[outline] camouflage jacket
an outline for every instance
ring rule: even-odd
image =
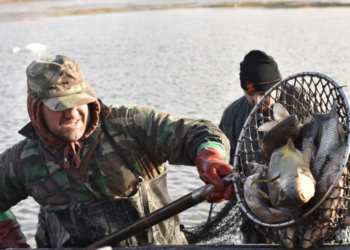
[[[195,165],[195,158],[198,151],[206,147],[216,148],[224,156],[229,150],[229,142],[221,130],[210,122],[204,120],[178,119],[167,114],[143,107],[133,106],[120,106],[112,105],[108,107],[101,103],[101,111],[99,125],[92,135],[86,140],[81,155],[82,163],[80,168],[75,168],[72,161],[70,169],[63,170],[63,152],[58,151],[43,144],[30,123],[19,132],[27,137],[0,155],[0,211],[5,211],[30,195],[48,212],[54,212],[66,209],[69,205],[69,197],[73,197],[80,205],[106,199],[113,199],[130,195],[139,187],[138,177],[142,176],[145,180],[150,179],[165,171],[165,162],[176,165]],[[119,149],[119,153],[115,152],[102,128],[102,122]]]

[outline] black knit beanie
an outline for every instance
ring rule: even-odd
[[[262,92],[266,91],[272,87],[276,83],[282,79],[282,77],[278,69],[278,65],[271,56],[267,55],[265,52],[257,50],[252,50],[245,56],[243,61],[240,64],[240,74],[241,88],[249,92]]]

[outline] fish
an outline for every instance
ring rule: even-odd
[[[288,216],[284,214],[284,212],[278,209],[273,207],[267,198],[261,195],[260,191],[267,192],[267,187],[266,183],[262,183],[260,182],[253,184],[256,181],[263,178],[262,173],[255,173],[247,177],[243,187],[244,197],[246,203],[252,212],[258,217],[264,221],[272,223],[282,222],[290,220]]]
[[[261,181],[266,179],[266,172],[268,167],[254,162],[250,162],[246,165],[248,169],[250,174],[250,175],[246,180],[243,188],[244,198],[247,205],[254,214],[265,222],[270,223],[280,223],[288,221],[291,219],[284,210],[273,206],[267,197],[262,196],[260,190],[264,193],[268,193],[267,186],[267,182]],[[282,245],[288,249],[292,249],[294,246],[295,231],[294,227],[289,226],[287,227],[282,227],[277,230],[278,236]]]
[[[255,162],[249,162],[246,164],[246,168],[248,169],[249,174],[262,173],[267,170],[267,166],[266,165],[262,165]]]
[[[259,142],[259,146],[263,149],[266,155],[267,159],[270,159],[273,151],[278,148],[286,144],[288,139],[290,138],[294,140],[299,136],[301,125],[296,115],[289,115],[288,111],[284,108],[282,104],[276,103],[273,108],[275,120],[270,122],[265,123],[258,127],[258,131],[263,132],[267,132]]]
[[[309,225],[309,226],[305,232],[304,231],[303,237],[300,243],[300,247],[304,249],[310,248],[311,247],[322,237],[324,237],[329,230],[330,228],[329,222],[315,221],[317,223],[317,227],[314,226],[316,225]]]
[[[338,104],[335,100],[329,113],[312,113],[305,117],[301,117],[299,122],[298,116],[288,114],[282,104],[275,104],[273,112],[274,120],[263,124],[257,130],[266,133],[258,144],[265,151],[268,166],[248,162],[248,171],[251,175],[248,181],[252,190],[244,190],[248,195],[246,201],[248,206],[259,218],[264,217],[264,222],[269,219],[271,223],[275,222],[266,211],[266,207],[273,210],[275,215],[284,220],[291,218],[297,221],[294,227],[277,228],[275,232],[279,236],[275,239],[287,248],[299,247],[306,248],[317,246],[328,239],[332,239],[342,231],[338,227],[342,228],[350,225],[350,216],[340,216],[338,211],[347,209],[346,181],[344,176],[348,176],[348,171],[346,167],[341,169],[347,147],[346,138],[346,132],[343,128],[338,118],[337,111]],[[318,206],[316,211],[306,217],[301,216],[314,206]],[[335,180],[339,172],[343,170],[343,176]],[[337,182],[327,197],[325,197],[336,180]],[[252,174],[259,171],[261,174]]]
[[[292,249],[295,247],[294,243],[294,239],[296,234],[295,232],[295,228],[292,226],[289,226],[285,227],[277,229],[277,233],[283,246],[288,249]]]
[[[334,150],[345,145],[345,133],[338,120],[337,111],[337,102],[334,102],[330,112],[325,115],[322,115],[322,123],[320,128],[321,130],[321,136],[319,148],[317,149],[317,153],[315,157],[314,163],[311,170],[313,175],[318,180],[322,170],[327,164],[326,162],[329,158],[334,152]],[[313,114],[313,117],[318,117],[318,114]]]
[[[341,230],[334,230],[334,226],[338,223],[343,227],[350,226],[350,219],[346,217],[339,217],[338,213],[338,209],[346,209],[345,201],[347,201],[344,192],[346,184],[343,176],[338,180],[335,179],[341,168],[347,146],[345,140],[345,133],[338,120],[337,113],[337,101],[332,105],[331,112],[324,114],[311,114],[319,122],[320,126],[318,134],[319,140],[314,141],[314,145],[318,148],[316,156],[312,168],[312,172],[317,180],[315,196],[311,201],[311,205],[315,206],[325,199],[318,207],[318,212],[310,223],[309,227],[305,228],[303,233],[299,234],[302,236],[300,244],[301,248],[308,248],[336,235],[340,234]],[[334,188],[327,197],[324,197],[335,181],[338,181]],[[348,171],[345,166],[342,171],[344,175],[348,175]]]
[[[316,186],[315,201],[318,202],[324,197],[328,190],[333,184],[337,175],[340,170],[341,164],[343,160],[346,148],[346,144],[342,145],[341,145],[330,152],[330,153],[327,157],[317,179]]]
[[[311,164],[309,165],[313,165],[317,150],[320,144],[321,133],[322,129],[321,130],[321,125],[327,118],[328,120],[328,114],[318,114],[317,116],[305,117],[304,122],[301,128],[299,138],[295,141],[296,143],[296,147],[303,151],[308,148],[310,148],[311,152]]]
[[[319,144],[317,142],[316,144],[316,139],[319,133],[322,122],[322,121],[317,120],[313,120],[311,121],[303,124],[303,125],[300,131],[300,141],[301,146],[300,147],[301,151],[303,151],[308,148],[312,151],[312,155],[315,156]]]
[[[350,215],[346,215],[342,220],[341,226],[342,225],[343,227],[347,227],[350,226]]]
[[[272,153],[267,172],[267,179],[272,181],[267,183],[268,187],[268,192],[272,205],[276,207],[283,207],[291,209],[295,209],[308,202],[315,194],[315,190],[316,182],[310,170],[310,164],[311,154],[310,149],[306,149],[303,153],[296,149],[292,140],[288,138],[287,144],[277,149]]]
[[[340,207],[344,209],[346,208],[345,203],[346,198],[339,198],[344,196],[344,187],[346,186],[344,178],[340,178],[340,179],[336,186],[331,193],[324,202],[320,205],[319,210],[315,218],[308,222],[308,227],[302,228],[300,247],[304,248],[309,248],[321,242],[325,239],[333,237],[340,234],[342,230],[334,230],[334,223],[339,223],[344,229],[346,226],[350,226],[350,216],[338,217],[337,210],[334,208]],[[343,172],[346,176],[348,172],[346,168],[344,168]]]
[[[270,130],[280,122],[286,118],[290,116],[289,112],[285,109],[283,105],[279,103],[276,103],[273,108],[273,112],[274,118],[272,121],[264,123],[263,124],[259,126],[258,131],[266,132]]]

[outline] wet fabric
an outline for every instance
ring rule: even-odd
[[[63,247],[66,242],[69,242],[70,236],[63,226],[61,224],[54,213],[47,213],[41,206],[40,208],[38,216],[37,230],[35,236],[35,241],[37,245],[37,248],[59,248],[59,246]]]
[[[155,179],[143,183],[137,193],[128,198],[124,198],[108,201],[103,201],[87,205],[80,206],[75,209],[75,214],[76,226],[71,220],[70,212],[67,210],[54,214],[47,214],[42,210],[39,217],[40,227],[37,232],[36,237],[37,243],[39,248],[52,247],[84,247],[107,235],[122,229],[127,225],[141,218],[147,214],[156,210],[166,205],[171,201],[167,191],[166,178],[166,172]],[[163,245],[173,244],[180,245],[188,244],[180,230],[180,225],[178,216],[174,216],[158,224],[147,230],[138,233],[134,236],[127,239],[114,246]],[[59,227],[61,223],[64,227]]]

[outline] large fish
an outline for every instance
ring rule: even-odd
[[[244,193],[244,198],[246,203],[253,213],[261,219],[266,222],[274,223],[275,222],[283,222],[291,219],[285,215],[284,212],[272,206],[267,196],[262,195],[262,192],[267,193],[267,184],[263,182],[259,182],[259,180],[264,179],[263,173],[256,172],[250,175],[246,180],[243,187]]]
[[[293,249],[295,246],[294,247],[294,242],[296,235],[294,226],[292,225],[293,226],[282,227],[278,229],[276,229],[281,243],[282,243],[285,248],[289,249]]]
[[[321,135],[320,144],[317,150],[317,153],[315,157],[314,163],[311,169],[314,177],[318,180],[322,172],[326,172],[329,173],[328,169],[322,170],[327,164],[330,157],[335,158],[331,155],[334,154],[335,150],[342,147],[345,143],[345,136],[344,131],[341,126],[338,120],[337,111],[337,102],[335,102],[332,107],[331,111],[325,115],[323,113],[321,128],[320,126],[321,131]],[[316,114],[313,114],[316,120],[322,120],[317,118],[320,115]],[[333,160],[338,161],[338,158]],[[338,155],[337,157],[342,157],[340,156]]]
[[[315,202],[319,202],[324,196],[328,190],[333,184],[335,180],[335,178],[339,172],[340,170],[341,164],[343,160],[346,148],[346,144],[343,144],[338,147],[333,149],[327,157],[317,179],[316,187]]]
[[[317,143],[317,136],[318,136],[321,125],[324,121],[318,119],[316,120],[312,120],[308,122],[305,122],[300,131],[299,142],[300,140],[300,147],[301,151],[304,151],[305,149],[310,148],[312,152],[312,155],[316,154],[319,143]],[[323,118],[320,115],[319,118]]]
[[[341,229],[334,231],[333,223],[339,221],[343,229],[350,225],[350,216],[346,216],[342,218],[338,216],[337,212],[336,207],[347,208],[345,203],[347,198],[344,198],[344,190],[346,186],[345,180],[342,176],[339,181],[331,193],[324,202],[320,205],[319,212],[313,220],[309,222],[307,227],[301,228],[301,232],[300,234],[301,238],[300,245],[303,248],[308,248],[323,241],[328,238],[332,238],[333,236],[341,233]],[[347,168],[343,168],[343,172],[346,176],[348,173]]]
[[[293,140],[297,138],[301,129],[301,125],[296,115],[289,115],[288,111],[284,108],[282,104],[276,103],[273,109],[274,117],[273,121],[262,124],[258,129],[258,131],[267,132],[260,141],[259,145],[264,151],[269,160],[273,151],[278,148],[286,144],[287,140],[290,138]]]
[[[244,193],[244,198],[246,203],[250,209],[254,214],[265,222],[270,223],[280,223],[288,221],[292,218],[286,214],[290,214],[286,210],[274,207],[271,203],[268,196],[268,192],[267,183],[261,180],[266,180],[266,174],[267,166],[254,163],[248,163],[247,167],[249,170],[250,176],[246,180],[243,187]],[[290,227],[284,227],[277,229],[277,233],[281,243],[288,249],[292,249],[294,246],[295,231],[294,227],[288,226]]]
[[[344,131],[338,120],[337,113],[337,102],[335,102],[330,112],[325,114],[313,114],[314,119],[319,125],[319,130],[314,142],[311,136],[308,140],[304,138],[304,142],[311,143],[317,148],[317,152],[312,169],[313,174],[317,181],[315,196],[311,201],[311,205],[317,205],[325,196],[328,190],[333,184],[341,166],[347,146],[345,140],[345,136]],[[302,235],[300,245],[303,248],[308,248],[328,238],[331,238],[340,233],[340,230],[335,231],[333,226],[341,220],[340,223],[343,227],[350,225],[349,217],[342,218],[338,217],[337,208],[345,208],[344,188],[346,185],[343,177],[341,177],[329,196],[328,195],[318,208],[318,213],[314,215],[313,219],[300,235]],[[347,169],[343,168],[344,173],[347,174]],[[315,131],[314,129],[313,136]]]
[[[320,143],[321,126],[325,120],[327,120],[329,115],[327,114],[319,114],[312,117],[306,117],[301,128],[299,138],[295,141],[296,143],[296,147],[300,149],[303,151],[308,148],[311,150],[311,166],[313,165],[316,153]]]
[[[311,173],[310,168],[310,162],[311,156],[310,149],[306,149],[303,153],[296,149],[292,140],[288,139],[287,144],[275,150],[272,154],[267,173],[267,180],[272,180],[268,182],[268,190],[271,203],[276,207],[283,207],[293,209],[299,207],[309,201],[314,195],[316,182]]]

